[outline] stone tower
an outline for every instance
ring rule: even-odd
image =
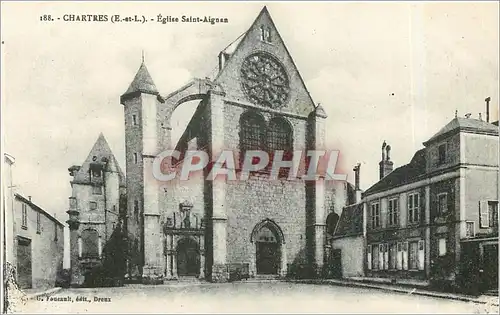
[[[127,213],[128,220],[127,224],[128,232],[136,237],[133,244],[138,256],[133,258],[138,268],[132,266],[131,275],[148,277],[155,274],[161,273],[160,267],[160,240],[159,235],[160,231],[158,201],[158,186],[153,176],[152,165],[154,159],[159,152],[157,142],[163,138],[157,136],[164,131],[158,124],[159,105],[163,102],[143,60],[136,75],[127,90],[120,98],[121,103],[124,107],[127,186]],[[151,235],[145,235],[144,230],[145,225],[149,231],[153,231]],[[147,238],[147,243],[143,240]]]
[[[70,240],[71,282],[74,287],[83,284],[85,273],[101,263],[101,255],[103,249],[120,220],[120,199],[125,193],[125,177],[102,132],[82,165],[73,165],[68,169],[71,177],[72,194],[69,198],[68,223],[70,231]]]

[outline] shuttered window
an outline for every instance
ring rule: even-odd
[[[372,268],[372,247],[373,246],[369,245],[367,247],[367,266],[368,270],[371,270]]]
[[[418,223],[420,218],[419,198],[419,194],[418,193],[414,193],[409,195],[408,196],[408,222],[411,223]]]
[[[422,240],[421,239],[418,243],[418,269],[420,270],[424,270],[425,268],[425,252],[424,241]]]
[[[23,229],[27,229],[27,205],[23,203],[22,206],[22,216],[21,225]]]
[[[403,246],[401,242],[398,242],[397,245],[397,262],[396,269],[398,270],[402,270],[403,262],[403,253],[402,248]]]
[[[480,228],[485,228],[494,227],[498,226],[498,201],[481,201],[479,206],[480,214]]]
[[[440,238],[438,241],[438,254],[439,256],[443,256],[446,255],[447,251],[447,245],[446,238]]]
[[[408,242],[404,242],[403,245],[403,252],[402,259],[403,265],[402,263],[403,270],[408,270]]]
[[[377,270],[379,269],[379,246],[377,245],[372,245],[372,269]]]
[[[385,269],[384,248],[383,244],[379,244],[379,268],[380,270],[384,270]]]
[[[412,270],[416,270],[418,266],[418,242],[416,241],[411,241],[413,242],[409,242],[409,269]]]
[[[387,244],[383,244],[384,258],[384,270],[388,270],[389,268],[389,255],[388,244],[386,243]]]
[[[397,244],[395,243],[391,243],[389,246],[389,269],[393,270],[396,269],[397,257]]]
[[[379,203],[375,203],[371,205],[371,222],[372,228],[376,228],[380,227],[380,208]]]
[[[399,223],[399,214],[398,199],[394,198],[389,200],[388,219],[389,225],[398,225]]]

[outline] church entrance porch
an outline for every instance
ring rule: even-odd
[[[165,279],[170,280],[182,278],[199,279],[205,279],[205,230],[204,221],[202,215],[190,212],[193,206],[190,202],[185,201],[179,204],[179,211],[171,213],[167,218],[163,226],[164,235],[165,275]]]
[[[274,242],[266,241],[258,241],[256,244],[257,249],[256,250],[256,262],[257,274],[259,275],[264,274],[262,275],[276,274],[278,273],[280,260],[280,250],[279,245],[274,238]]]
[[[266,219],[255,226],[251,238],[253,245],[254,256],[250,265],[250,274],[255,276],[268,276],[272,275],[277,276],[282,276],[286,275],[286,254],[283,233],[277,224],[273,220]]]
[[[193,276],[198,277],[200,273],[200,255],[198,245],[193,239],[189,238],[183,238],[178,242],[177,249],[177,272],[179,277],[186,276]]]

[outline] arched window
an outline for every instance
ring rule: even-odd
[[[334,212],[331,212],[327,217],[326,223],[327,227],[327,234],[331,236],[333,235],[337,226],[339,219],[339,215]]]
[[[260,115],[254,112],[246,112],[241,116],[240,121],[240,132],[239,136],[240,140],[240,163],[243,163],[246,151],[251,150],[265,150],[266,146],[265,139],[265,122],[264,118]]]
[[[82,243],[82,257],[87,258],[98,258],[99,256],[99,236],[97,231],[95,230],[90,229],[82,231],[81,235]]]
[[[270,162],[269,167],[271,167],[274,159],[274,155],[275,151],[282,150],[284,151],[283,156],[283,160],[289,161],[293,159],[293,130],[290,124],[286,119],[282,118],[275,118],[270,121],[267,134],[268,134],[268,150],[270,157]],[[280,177],[284,177],[288,176],[289,169],[280,169]]]

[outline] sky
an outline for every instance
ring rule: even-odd
[[[17,191],[26,196],[32,196],[34,202],[63,221],[67,219],[68,198],[71,194],[69,166],[82,164],[100,133],[104,133],[123,170],[125,157],[123,108],[119,101],[139,67],[143,50],[147,66],[160,92],[165,95],[180,87],[194,77],[212,77],[217,66],[217,54],[250,27],[262,8],[266,5],[315,102],[321,103],[327,114],[327,141],[333,149],[340,150],[340,167],[353,182],[352,166],[361,162],[361,188],[365,190],[377,181],[381,146],[384,139],[391,147],[395,168],[406,164],[425,141],[453,118],[457,109],[459,117],[468,113],[477,118],[480,112],[485,117],[485,98],[491,96],[491,121],[498,120],[499,78],[499,2],[448,2],[436,3],[414,2],[238,2],[184,3],[164,2],[62,2],[2,2],[2,112],[3,150],[15,157],[13,179]],[[229,24],[135,23],[39,21],[44,14],[62,18],[64,14],[144,15],[153,18],[160,14],[164,16],[203,15],[229,18]],[[191,102],[178,108],[173,117],[174,138],[179,138],[197,103]]]

